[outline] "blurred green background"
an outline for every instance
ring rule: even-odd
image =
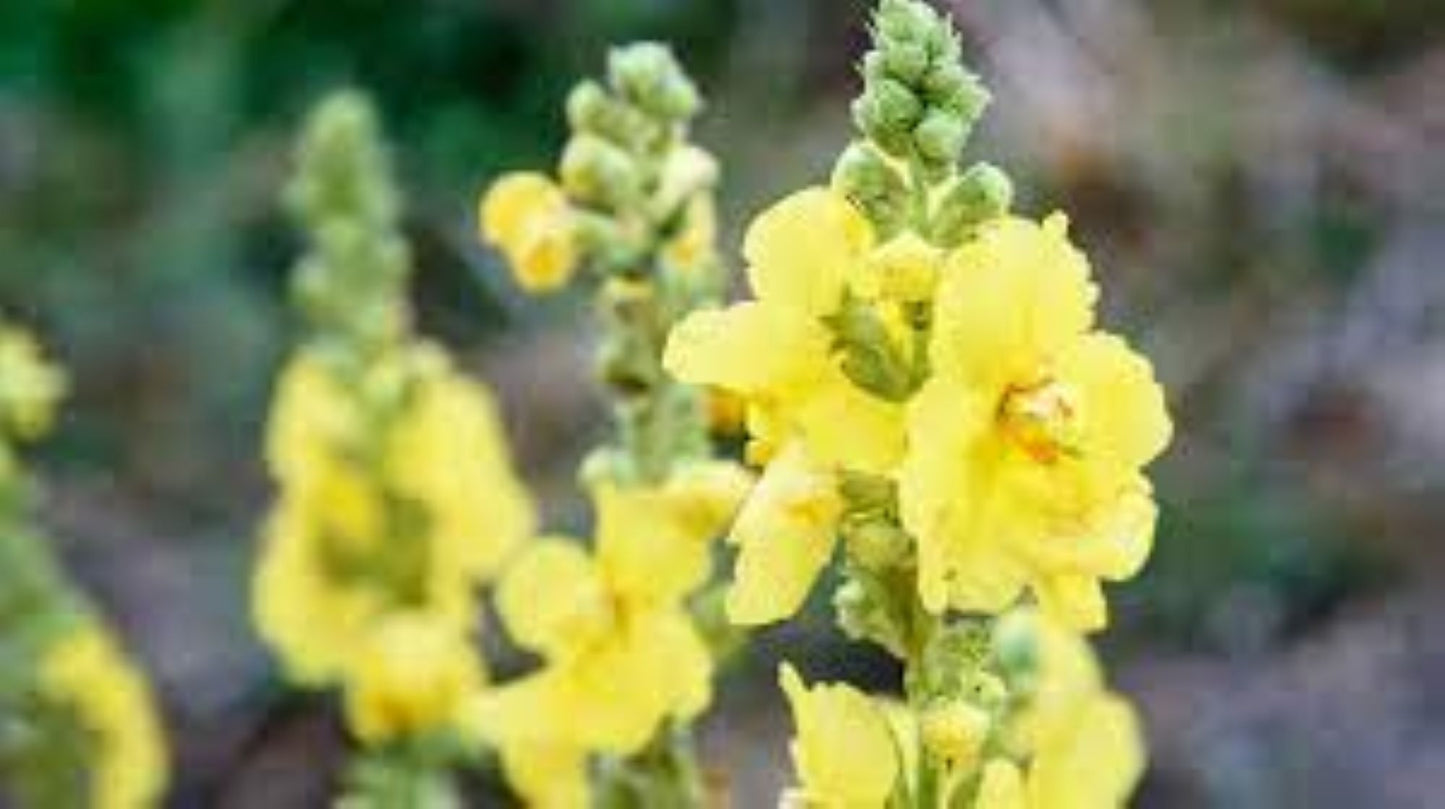
[[[321,806],[343,744],[330,705],[283,694],[246,625],[245,590],[267,488],[257,457],[271,379],[292,335],[285,281],[298,241],[276,202],[302,112],[327,89],[350,84],[370,91],[383,112],[408,200],[418,319],[499,389],[523,467],[555,522],[578,519],[572,468],[603,427],[601,404],[587,383],[587,309],[580,299],[522,300],[472,234],[475,196],[503,168],[546,168],[562,142],[561,98],[576,77],[599,71],[607,44],[651,37],[672,42],[710,99],[697,136],[722,158],[728,246],[754,211],[786,192],[822,179],[850,132],[846,116],[868,5],[858,0],[6,0],[0,4],[0,309],[38,329],[76,382],[60,431],[38,455],[46,490],[44,516],[70,564],[159,678],[179,761],[175,806]],[[1155,473],[1164,515],[1155,558],[1142,578],[1117,592],[1122,617],[1105,645],[1118,682],[1144,703],[1156,758],[1141,806],[1432,806],[1445,782],[1445,267],[1445,5],[1437,0],[952,0],[969,56],[997,96],[972,150],[1012,171],[1027,214],[1067,209],[1104,285],[1105,319],[1149,351],[1170,391],[1180,435]],[[784,718],[773,690],[771,657],[786,651],[877,685],[887,681],[876,656],[842,643],[820,603],[801,626],[765,633],[757,657],[732,676],[707,745],[736,784],[737,806],[768,805],[782,780]]]

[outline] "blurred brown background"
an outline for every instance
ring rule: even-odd
[[[599,70],[607,43],[648,37],[672,41],[711,99],[698,136],[723,159],[729,246],[753,211],[788,191],[822,179],[850,132],[845,110],[865,36],[866,3],[835,0],[338,0],[10,0],[0,5],[0,308],[37,328],[74,374],[76,390],[58,434],[40,454],[47,522],[71,566],[159,678],[178,760],[174,806],[321,806],[344,746],[329,702],[286,693],[248,628],[245,599],[256,525],[268,497],[257,455],[271,378],[292,334],[284,277],[299,244],[275,203],[299,116],[325,89],[351,83],[372,92],[384,113],[409,202],[418,320],[500,390],[521,462],[557,527],[584,520],[571,469],[603,428],[601,403],[588,385],[587,308],[581,299],[522,300],[471,235],[474,196],[503,167],[545,167],[562,143],[561,98],[575,77]],[[1155,762],[1138,804],[1165,807],[1428,807],[1445,791],[1445,211],[1445,4],[1437,0],[952,0],[970,58],[997,96],[972,152],[1009,168],[1028,214],[1067,209],[1104,285],[1105,319],[1149,351],[1171,393],[1179,439],[1155,472],[1164,515],[1155,558],[1141,579],[1115,591],[1120,619],[1104,644],[1118,683],[1145,705]],[[800,625],[764,633],[757,653],[729,676],[707,747],[735,785],[737,806],[768,806],[782,781],[784,718],[773,684],[773,662],[780,653],[880,688],[892,677],[881,657],[842,642],[823,602]]]

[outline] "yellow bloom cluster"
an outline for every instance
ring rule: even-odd
[[[1012,605],[1026,586],[1055,616],[1078,628],[1099,628],[1106,618],[1098,580],[1129,578],[1147,557],[1155,514],[1150,487],[1139,471],[1167,444],[1170,428],[1161,393],[1146,362],[1116,337],[1092,330],[1095,292],[1085,259],[1068,241],[1062,216],[1038,224],[1011,216],[983,225],[977,238],[950,253],[931,248],[907,234],[876,245],[866,220],[841,196],[827,189],[810,189],[789,197],[761,215],[749,230],[745,248],[754,300],[688,317],[671,335],[665,362],[685,382],[720,386],[745,398],[757,458],[772,460],[733,535],[743,548],[732,608],[735,620],[760,624],[790,616],[829,557],[844,507],[835,479],[841,471],[881,475],[896,481],[902,524],[917,540],[919,593],[929,610],[998,611]],[[849,352],[837,322],[870,297],[882,351],[926,356],[926,375],[915,391],[900,383],[901,396],[880,395],[859,385],[877,376]],[[907,321],[922,305],[930,328],[916,330]]]
[[[1000,698],[1015,708],[995,714],[962,703],[925,715],[921,721],[886,701],[869,697],[844,684],[805,686],[791,666],[782,668],[782,685],[792,707],[796,731],[791,750],[800,781],[784,804],[835,809],[934,804],[897,802],[920,790],[910,752],[921,742],[927,748],[945,747],[952,770],[943,777],[956,779],[933,788],[955,803],[982,809],[1101,809],[1124,804],[1143,772],[1143,748],[1137,721],[1128,703],[1105,688],[1093,655],[1084,639],[1038,614],[1025,611],[1006,616],[1007,631],[1035,647],[1029,673],[1010,684]],[[969,773],[978,773],[970,781],[956,778]]]
[[[667,719],[693,719],[711,700],[712,657],[687,608],[687,599],[710,578],[712,540],[731,519],[751,480],[739,467],[724,462],[699,462],[657,487],[624,487],[605,479],[592,484],[597,523],[594,554],[588,554],[577,541],[558,537],[540,539],[530,545],[502,578],[495,601],[498,611],[515,640],[544,659],[541,670],[482,695],[474,709],[475,728],[499,747],[511,782],[534,806],[587,806],[587,755],[595,753],[626,755],[642,749]]]
[[[168,764],[149,689],[106,631],[89,621],[52,642],[40,662],[39,687],[44,700],[73,714],[93,745],[88,774],[89,805],[99,809],[140,809],[158,804],[167,779]]]
[[[532,502],[510,468],[497,415],[487,392],[452,369],[441,351],[421,343],[404,349],[349,380],[335,373],[319,352],[302,352],[288,366],[279,385],[267,446],[268,463],[280,487],[280,498],[268,523],[265,550],[255,582],[256,623],[296,679],[315,684],[344,678],[348,665],[365,658],[377,623],[394,612],[425,611],[462,633],[473,619],[475,587],[497,571],[509,552],[533,530]]]

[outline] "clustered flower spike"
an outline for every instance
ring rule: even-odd
[[[912,0],[888,0],[879,4],[873,19],[874,49],[862,60],[863,92],[853,105],[853,120],[865,139],[851,145],[840,158],[834,170],[835,184],[861,209],[883,236],[911,225],[939,246],[952,247],[967,237],[975,225],[1009,210],[1013,190],[1006,174],[986,163],[977,163],[959,175],[957,167],[968,138],[991,98],[979,79],[962,65],[960,39],[950,23],[928,5]]]
[[[833,595],[841,626],[851,637],[876,643],[904,660],[906,704],[889,723],[878,720],[873,702],[824,686],[809,692],[790,671],[783,678],[797,717],[798,798],[806,804],[923,807],[1112,806],[1125,799],[1139,775],[1141,753],[1131,709],[1105,691],[1081,633],[1100,630],[1109,619],[1103,584],[1130,579],[1149,557],[1157,511],[1144,469],[1168,444],[1172,425],[1149,362],[1096,321],[1097,287],[1061,213],[1036,221],[1008,213],[1012,194],[1005,174],[983,162],[958,171],[960,151],[988,96],[961,64],[959,41],[946,21],[920,1],[882,0],[874,19],[875,49],[863,60],[864,91],[853,112],[864,138],[846,148],[828,187],[799,190],[755,217],[743,241],[752,298],[728,307],[695,312],[673,329],[663,361],[681,381],[726,389],[745,402],[749,459],[764,468],[729,537],[739,550],[726,606],[733,621],[750,626],[784,620],[799,609],[832,558],[842,556],[843,581]],[[1029,631],[1008,628],[1018,610],[1029,610]],[[891,770],[875,750],[899,750]]]
[[[499,750],[509,781],[529,806],[689,806],[702,804],[704,785],[695,760],[692,723],[711,700],[711,677],[742,637],[723,616],[723,584],[713,577],[714,546],[752,479],[739,464],[716,460],[709,434],[710,392],[673,377],[661,365],[666,338],[680,318],[717,303],[726,284],[717,252],[713,194],[719,171],[711,155],[688,141],[688,125],[702,106],[697,91],[666,46],[645,42],[611,51],[604,80],[584,80],[570,93],[565,107],[571,132],[554,179],[536,172],[501,176],[484,194],[478,215],[482,239],[500,250],[520,287],[534,293],[562,289],[580,275],[594,295],[601,333],[596,365],[612,404],[615,425],[607,443],[588,454],[579,474],[597,501],[597,525],[591,554],[579,546],[542,537],[522,553],[497,590],[497,609],[513,638],[542,657],[540,667],[479,702],[476,726]]]
[[[9,796],[26,806],[142,807],[156,804],[169,777],[164,741],[149,685],[100,616],[65,575],[29,521],[27,476],[19,461],[16,443],[38,439],[49,427],[66,384],[63,372],[44,357],[29,332],[0,322],[0,660],[0,715],[5,719],[0,738],[0,768]]]
[[[280,375],[266,439],[266,461],[278,489],[253,582],[254,623],[292,681],[308,687],[336,687],[342,692],[348,727],[363,748],[346,781],[356,805],[435,805],[450,793],[449,769],[469,735],[465,709],[486,684],[485,666],[472,638],[479,587],[499,573],[512,551],[533,532],[534,506],[511,467],[500,419],[489,391],[456,369],[442,348],[412,334],[403,301],[409,253],[398,228],[399,203],[374,114],[364,98],[347,91],[322,102],[307,123],[297,150],[297,172],[286,199],[311,238],[295,272],[296,301],[310,329]]]

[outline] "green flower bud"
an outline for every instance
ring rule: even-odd
[[[886,591],[875,583],[870,584],[862,580],[855,578],[846,581],[835,591],[833,601],[839,625],[846,635],[855,640],[873,641],[899,657],[905,656],[907,647],[905,630],[895,618],[887,599]]]
[[[866,93],[852,103],[851,110],[855,125],[874,143],[887,153],[899,157],[906,157],[909,149],[909,133],[905,130],[896,129],[886,125],[882,114],[877,109],[877,97]]]
[[[907,130],[918,124],[924,113],[923,103],[906,84],[886,78],[869,86],[866,92],[876,100],[872,109],[880,120],[878,125],[895,130]]]
[[[872,307],[854,298],[846,299],[836,313],[823,318],[823,322],[833,333],[833,350],[841,356],[840,368],[848,379],[861,389],[889,401],[901,402],[914,392],[920,383],[914,376],[913,367],[901,347],[896,344],[888,326]]]
[[[880,569],[899,565],[908,558],[912,545],[910,536],[895,524],[882,521],[871,521],[849,527],[846,533],[847,550],[858,564],[871,569]]]
[[[956,116],[943,111],[931,111],[913,131],[913,141],[919,157],[930,167],[952,167],[961,152],[969,132],[969,127]]]
[[[924,3],[913,0],[883,0],[879,5],[874,20],[874,26],[879,36],[896,44],[924,42],[933,30],[937,28],[940,21],[933,9]]]
[[[911,43],[904,43],[890,49],[883,54],[887,72],[902,81],[912,84],[919,82],[925,75],[929,65],[929,56],[926,47]]]
[[[597,136],[584,132],[573,136],[564,150],[559,171],[562,184],[569,196],[584,203],[620,207],[635,197],[639,184],[638,170],[633,160],[627,152],[612,143]]]
[[[657,43],[641,43],[611,51],[608,68],[610,82],[623,97],[640,108],[658,117],[679,122],[692,117],[700,107],[700,99],[695,87],[683,72],[669,48]]]
[[[1036,627],[1037,617],[1027,610],[1016,610],[1001,617],[994,624],[991,643],[994,657],[1003,673],[1011,680],[1028,681],[1037,673],[1040,657],[1040,641]]]
[[[933,242],[946,247],[954,246],[970,236],[979,224],[1007,213],[1012,203],[1012,184],[1005,173],[988,163],[977,163],[964,172],[952,185],[940,202],[930,230]]]
[[[882,239],[886,239],[902,227],[907,218],[909,197],[905,180],[889,161],[866,143],[854,143],[848,147],[835,165],[832,181],[833,186],[842,192],[864,213]]]
[[[961,47],[956,34],[950,25],[938,20],[934,26],[927,32],[924,44],[930,56],[935,63],[944,62],[952,62],[959,59],[961,52]]]
[[[572,130],[600,132],[606,131],[606,125],[612,103],[604,89],[595,81],[588,79],[575,86],[568,96],[565,105],[567,119]]]

